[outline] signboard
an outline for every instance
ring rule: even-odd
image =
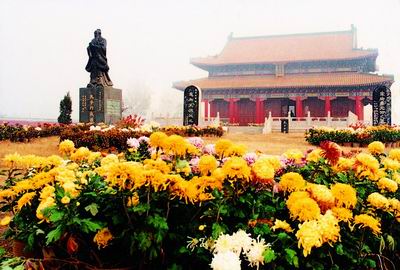
[[[121,105],[119,100],[115,100],[110,99],[106,100],[106,113],[112,115],[117,115],[119,116],[121,112]]]
[[[184,117],[183,121],[183,125],[198,125],[199,121],[199,98],[200,92],[198,88],[194,86],[188,86],[184,91],[184,111],[183,113]]]
[[[374,126],[378,125],[382,125],[386,124],[391,125],[391,96],[390,89],[384,86],[380,86],[373,91],[373,100],[372,104],[373,108],[373,124]]]

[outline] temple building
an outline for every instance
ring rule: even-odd
[[[375,102],[374,111],[376,121],[378,121],[379,105],[383,97],[389,103],[384,108],[387,114],[384,118],[380,117],[379,123],[390,123],[390,88],[395,79],[392,75],[377,75],[376,59],[379,52],[375,49],[366,49],[358,48],[356,28],[352,26],[349,31],[281,35],[250,37],[229,37],[227,42],[220,54],[212,57],[195,58],[191,59],[191,64],[208,72],[208,77],[187,81],[174,82],[173,87],[180,90],[192,85],[198,87],[202,94],[201,98],[205,105],[205,116],[215,117],[218,111],[221,118],[232,123],[247,125],[251,123],[262,123],[270,111],[273,117],[282,117],[290,115],[294,117],[303,117],[309,114],[313,117],[326,117],[330,111],[331,117],[346,117],[350,111],[357,115],[359,121],[364,119],[364,106]],[[379,95],[383,88],[385,94]]]

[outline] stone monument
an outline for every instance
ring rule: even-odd
[[[114,88],[111,80],[108,74],[109,68],[107,61],[106,52],[107,42],[101,35],[101,30],[97,29],[94,33],[94,39],[88,44],[87,51],[89,58],[86,69],[90,74],[90,81],[87,87],[81,88],[79,96],[80,100],[80,108],[79,121],[86,123],[88,122],[95,123],[103,122],[109,124],[115,123],[121,119],[122,115],[122,90]]]

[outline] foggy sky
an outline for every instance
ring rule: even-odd
[[[73,98],[73,119],[78,119],[78,95],[80,87],[85,87],[90,79],[84,68],[87,62],[86,47],[92,38],[95,29],[100,28],[108,44],[107,53],[110,69],[109,74],[114,83],[114,87],[122,89],[126,93],[134,94],[140,85],[152,94],[151,111],[164,113],[177,111],[182,101],[182,93],[172,88],[172,82],[205,77],[207,73],[189,64],[190,58],[219,54],[226,42],[228,36],[232,31],[234,36],[248,36],[349,30],[352,23],[358,28],[358,47],[379,49],[377,62],[380,74],[394,74],[396,83],[392,86],[394,118],[395,123],[400,123],[400,82],[400,0],[338,0],[332,1],[310,0],[265,0],[261,1],[227,0],[180,0],[107,1],[81,0],[0,0],[0,116],[43,118],[56,119],[59,113],[59,101],[68,90]]]

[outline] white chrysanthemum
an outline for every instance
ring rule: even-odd
[[[213,270],[240,270],[241,268],[241,262],[238,255],[230,251],[225,251],[227,252],[221,252],[214,254],[214,256],[212,261],[210,265]]]
[[[256,266],[258,270],[260,265],[261,263],[263,266],[264,262],[264,257],[263,255],[264,251],[269,247],[265,243],[264,239],[259,240],[259,236],[256,241],[254,238],[251,245],[249,249],[245,254],[248,262],[251,267]]]
[[[220,253],[229,251],[233,251],[234,249],[232,236],[230,235],[225,234],[221,234],[215,242],[214,247],[214,253]]]
[[[242,250],[245,252],[250,249],[253,240],[250,236],[250,234],[247,234],[244,230],[240,230],[238,231],[232,235],[232,241],[233,239],[232,247],[234,248],[231,250],[237,253],[240,254],[241,250]]]

